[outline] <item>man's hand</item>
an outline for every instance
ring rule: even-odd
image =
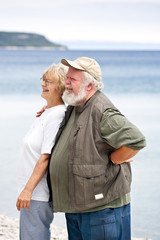
[[[20,211],[20,208],[24,208],[29,209],[31,199],[32,195],[31,191],[27,190],[29,189],[24,189],[19,196],[17,200],[16,206],[18,211]]]
[[[126,160],[122,161],[124,162],[116,163],[112,160],[111,160],[114,165],[118,165],[119,164],[133,162],[135,160],[132,159],[128,159]]]
[[[130,148],[123,146],[117,149],[113,152],[112,152],[110,156],[110,160],[116,165],[121,164],[127,162],[132,162],[133,160],[132,158],[140,151],[138,150],[134,150]]]
[[[47,106],[48,105],[44,105],[40,111],[38,111],[36,117],[40,117],[42,113],[46,110]]]

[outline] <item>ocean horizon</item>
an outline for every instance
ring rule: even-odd
[[[111,100],[118,109],[132,122],[140,129],[145,136],[147,141],[147,147],[140,151],[132,163],[133,181],[132,179],[131,198],[132,237],[150,238],[153,240],[160,240],[160,231],[159,227],[160,215],[159,203],[160,195],[159,187],[160,181],[160,169],[158,166],[160,149],[159,151],[160,113],[159,109],[160,97],[160,52],[150,51],[134,51],[73,51],[20,51],[0,50],[0,82],[1,86],[0,91],[0,117],[1,121],[0,128],[0,177],[1,175],[0,188],[1,197],[0,204],[0,213],[12,217],[19,217],[19,213],[16,209],[17,189],[17,172],[21,140],[34,120],[36,113],[45,103],[41,96],[40,78],[44,69],[54,62],[57,63],[63,58],[74,59],[80,56],[86,56],[96,58],[102,68],[102,74],[105,86],[103,91]],[[56,212],[53,224],[61,226],[65,226],[64,214]]]

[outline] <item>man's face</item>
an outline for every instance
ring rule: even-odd
[[[79,105],[83,102],[84,102],[87,96],[87,95],[83,81],[84,76],[82,71],[81,70],[77,70],[71,67],[69,67],[68,74],[67,72],[65,83],[65,89],[66,89],[64,93],[63,94],[63,99],[67,104],[72,105],[74,106]]]
[[[77,96],[79,92],[80,87],[83,82],[83,72],[79,70],[77,70],[71,67],[69,67],[68,74],[67,72],[65,83],[66,87],[66,91],[69,93],[74,93],[75,96]]]

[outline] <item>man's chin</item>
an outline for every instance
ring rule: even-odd
[[[75,106],[77,102],[76,99],[76,98],[73,92],[71,93],[69,93],[65,91],[63,94],[62,98],[65,103],[69,105]]]
[[[69,91],[65,90],[62,96],[63,101],[68,104],[74,106],[81,105],[79,104],[83,103],[83,100],[86,99],[86,93],[87,92],[83,91],[79,94],[76,96],[74,95],[73,91],[71,92],[67,92]]]

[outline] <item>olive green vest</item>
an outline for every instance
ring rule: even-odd
[[[105,95],[98,90],[88,101],[81,105],[75,107],[75,121],[70,136],[68,165],[69,177],[69,191],[71,207],[71,210],[75,212],[79,212],[100,206],[102,206],[122,196],[130,191],[131,177],[131,169],[129,163],[125,163],[115,166],[109,159],[110,155],[115,149],[106,142],[102,137],[100,131],[100,123],[102,115],[106,109],[110,108],[118,110],[115,107]],[[57,140],[63,130],[72,111],[73,107],[69,107],[65,118],[62,123],[59,131],[57,135]]]

